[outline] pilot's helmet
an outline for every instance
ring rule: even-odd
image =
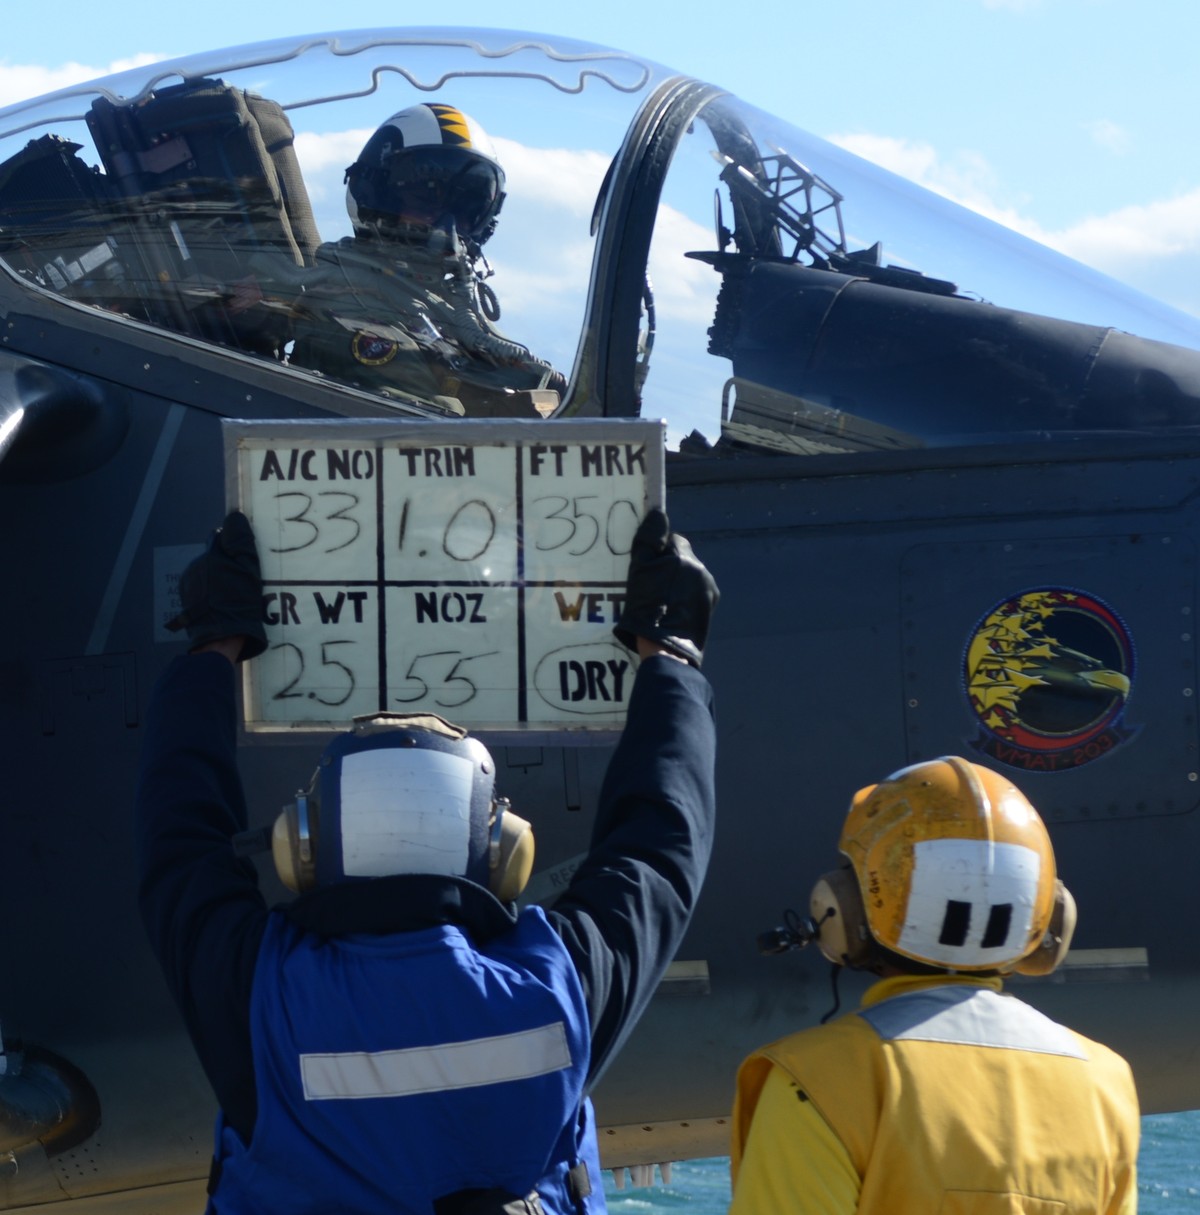
[[[356,232],[416,241],[435,227],[446,228],[452,220],[458,236],[480,247],[492,234],[504,198],[505,176],[490,139],[476,121],[451,105],[427,103],[412,106],[388,118],[369,139],[355,163],[346,169],[348,211]]]
[[[276,819],[272,837],[273,860],[282,882],[295,891],[404,874],[422,874],[465,878],[487,888],[507,903],[517,897],[527,880],[534,859],[531,827],[494,794],[495,765],[487,749],[463,729],[435,715],[385,714],[356,718],[352,729],[335,737],[325,748],[310,784]]]
[[[854,795],[838,844],[850,867],[820,878],[812,894],[811,913],[820,925],[819,948],[832,960],[850,965],[877,966],[881,956],[871,943],[884,948],[902,969],[905,960],[946,971],[1048,974],[1066,955],[1075,921],[1075,902],[1057,877],[1053,850],[1046,827],[1031,802],[1009,781],[994,771],[955,756],[909,766]]]

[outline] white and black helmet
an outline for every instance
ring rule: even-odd
[[[460,238],[479,247],[492,235],[505,194],[505,175],[486,132],[471,118],[449,104],[422,103],[405,109],[386,120],[371,136],[355,163],[346,170],[348,210],[356,231],[400,236],[407,230],[448,226],[451,219]]]

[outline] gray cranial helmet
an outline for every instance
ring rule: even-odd
[[[277,817],[272,836],[272,853],[281,881],[295,891],[408,874],[464,878],[486,888],[506,903],[518,898],[529,877],[534,859],[534,839],[529,823],[512,812],[506,799],[494,797],[494,763],[486,748],[462,729],[433,714],[407,715],[384,713],[355,719],[353,729],[330,741],[308,788]]]
[[[494,764],[486,748],[459,728],[434,715],[380,715],[356,719],[353,729],[334,738],[326,747],[308,789],[278,817],[273,848],[280,877],[295,890],[401,874],[419,873],[466,877],[487,886],[489,831],[494,811]]]

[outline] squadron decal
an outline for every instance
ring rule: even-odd
[[[378,366],[386,364],[392,360],[398,352],[399,346],[396,341],[366,330],[357,330],[351,340],[351,351],[356,361],[367,366]]]
[[[982,729],[970,745],[988,757],[1026,771],[1058,771],[1079,767],[1108,753],[1136,733],[1122,722],[1134,675],[1134,649],[1130,633],[1116,612],[1097,597],[1074,590],[1049,587],[1030,590],[998,603],[979,620],[968,640],[964,660],[964,686],[970,706]]]

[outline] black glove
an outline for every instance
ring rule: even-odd
[[[181,576],[179,587],[182,611],[165,626],[174,632],[186,628],[192,649],[212,641],[237,636],[246,637],[238,661],[254,658],[266,649],[267,643],[263,622],[263,586],[253,530],[245,515],[235,510],[227,515],[221,527],[214,532],[207,551],[188,565]]]
[[[635,651],[637,636],[653,640],[699,669],[712,615],[719,598],[719,590],[710,573],[694,555],[687,539],[671,533],[668,518],[659,508],[651,508],[637,529],[632,546],[624,607],[614,631],[619,642]]]

